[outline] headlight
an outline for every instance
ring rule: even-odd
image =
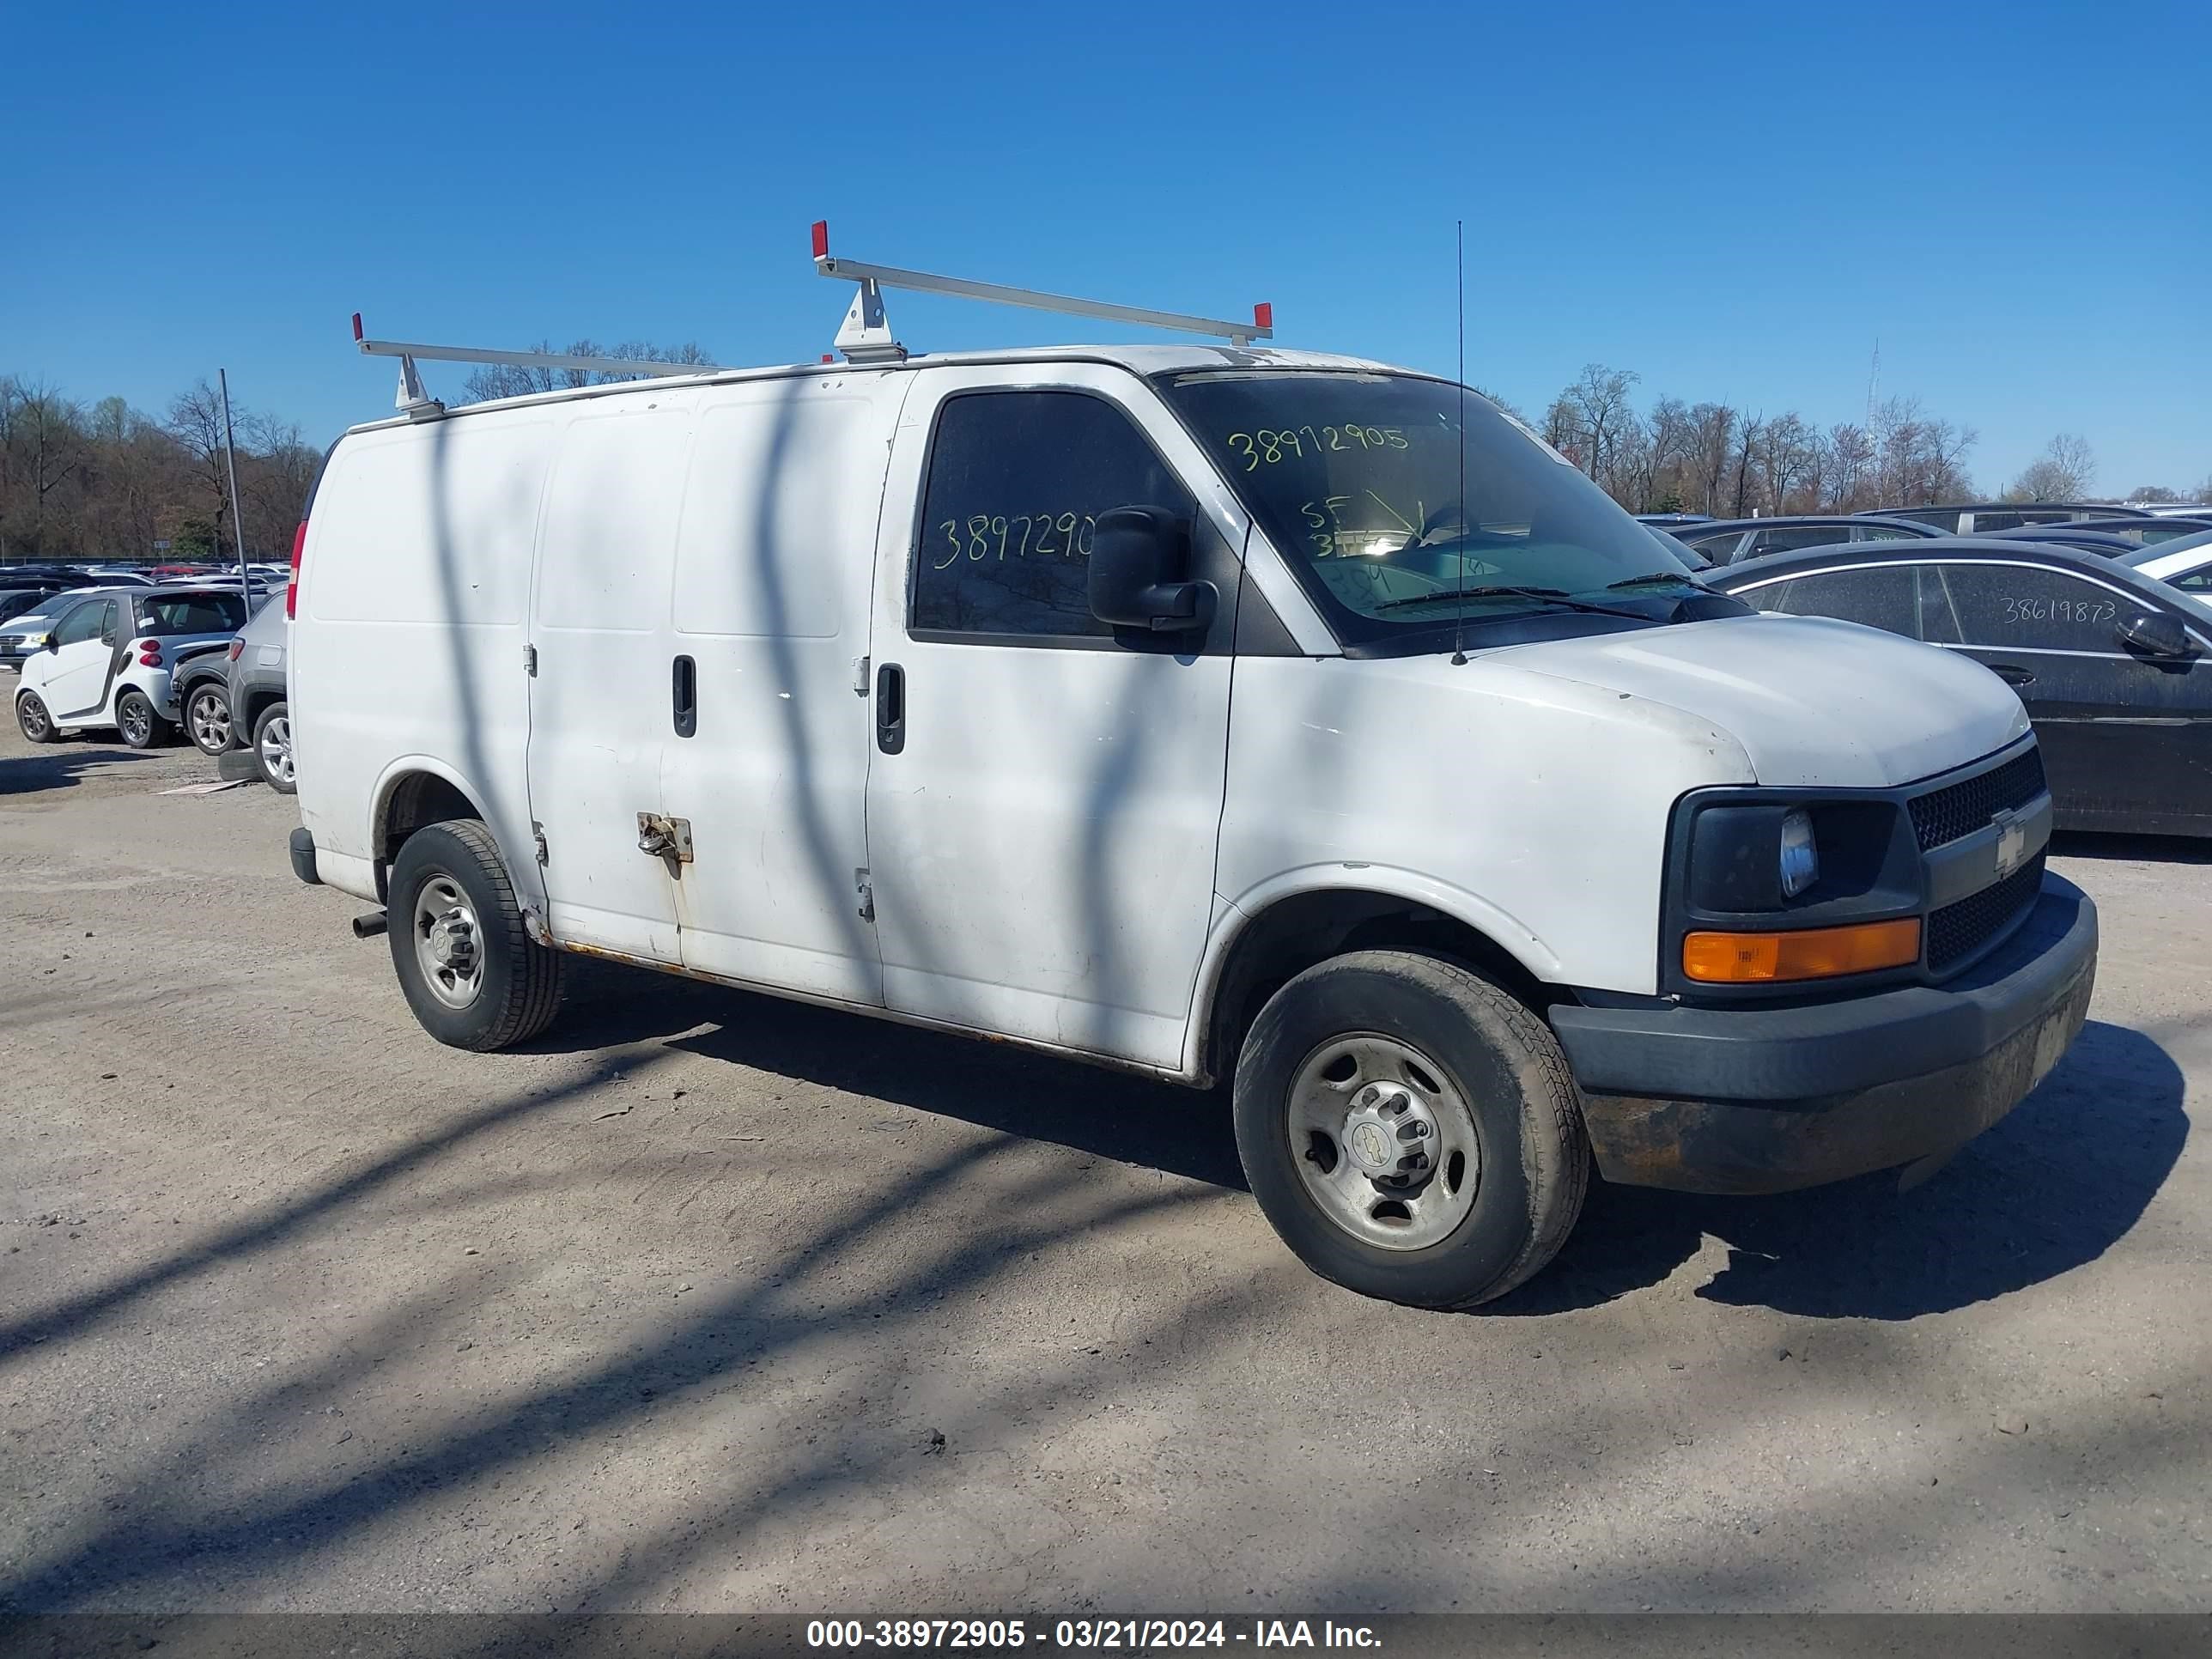
[[[1811,817],[1803,809],[1790,811],[1781,821],[1779,844],[1779,878],[1784,896],[1795,898],[1812,885],[1819,878],[1819,860]]]

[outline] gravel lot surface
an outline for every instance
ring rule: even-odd
[[[2092,1024],[2057,1073],[2013,1115],[1912,1194],[1881,1177],[1796,1197],[1729,1201],[1600,1188],[1559,1264],[1512,1299],[1476,1316],[1425,1315],[1364,1302],[1310,1276],[1276,1242],[1243,1188],[1221,1103],[1115,1074],[595,963],[579,964],[564,1021],[530,1053],[474,1058],[435,1046],[407,1014],[383,942],[350,937],[355,901],[294,881],[283,852],[292,803],[254,785],[201,798],[155,793],[214,775],[197,753],[77,740],[33,750],[9,728],[0,762],[0,1609],[1194,1612],[1688,1608],[2203,1610],[2212,1607],[2212,1158],[2189,1132],[2212,1097],[2212,866],[2186,844],[2086,843],[2057,860],[2102,907],[2105,945]]]

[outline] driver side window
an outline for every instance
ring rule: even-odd
[[[58,645],[66,646],[102,637],[107,630],[108,620],[113,611],[113,600],[90,601],[76,608],[57,627],[54,637]]]

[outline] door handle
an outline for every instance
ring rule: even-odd
[[[678,655],[673,660],[672,689],[673,724],[676,736],[690,738],[696,733],[696,664],[689,655]]]
[[[2008,664],[1990,664],[1990,670],[2009,684],[2018,687],[2032,684],[2037,677],[2031,670],[2018,665]]]
[[[878,670],[876,683],[877,740],[881,752],[896,755],[902,750],[904,738],[904,676],[902,667],[895,664],[883,664]]]

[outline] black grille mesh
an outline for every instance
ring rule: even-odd
[[[2023,805],[2045,790],[2045,775],[2039,750],[2033,748],[2013,760],[1981,775],[1913,799],[1908,804],[1920,849],[1924,852],[1984,829],[1996,811]]]
[[[1939,972],[1972,955],[2034,901],[2040,889],[2045,856],[2039,852],[2030,861],[2011,875],[1966,898],[1933,911],[1928,918],[1927,959],[1929,970]]]

